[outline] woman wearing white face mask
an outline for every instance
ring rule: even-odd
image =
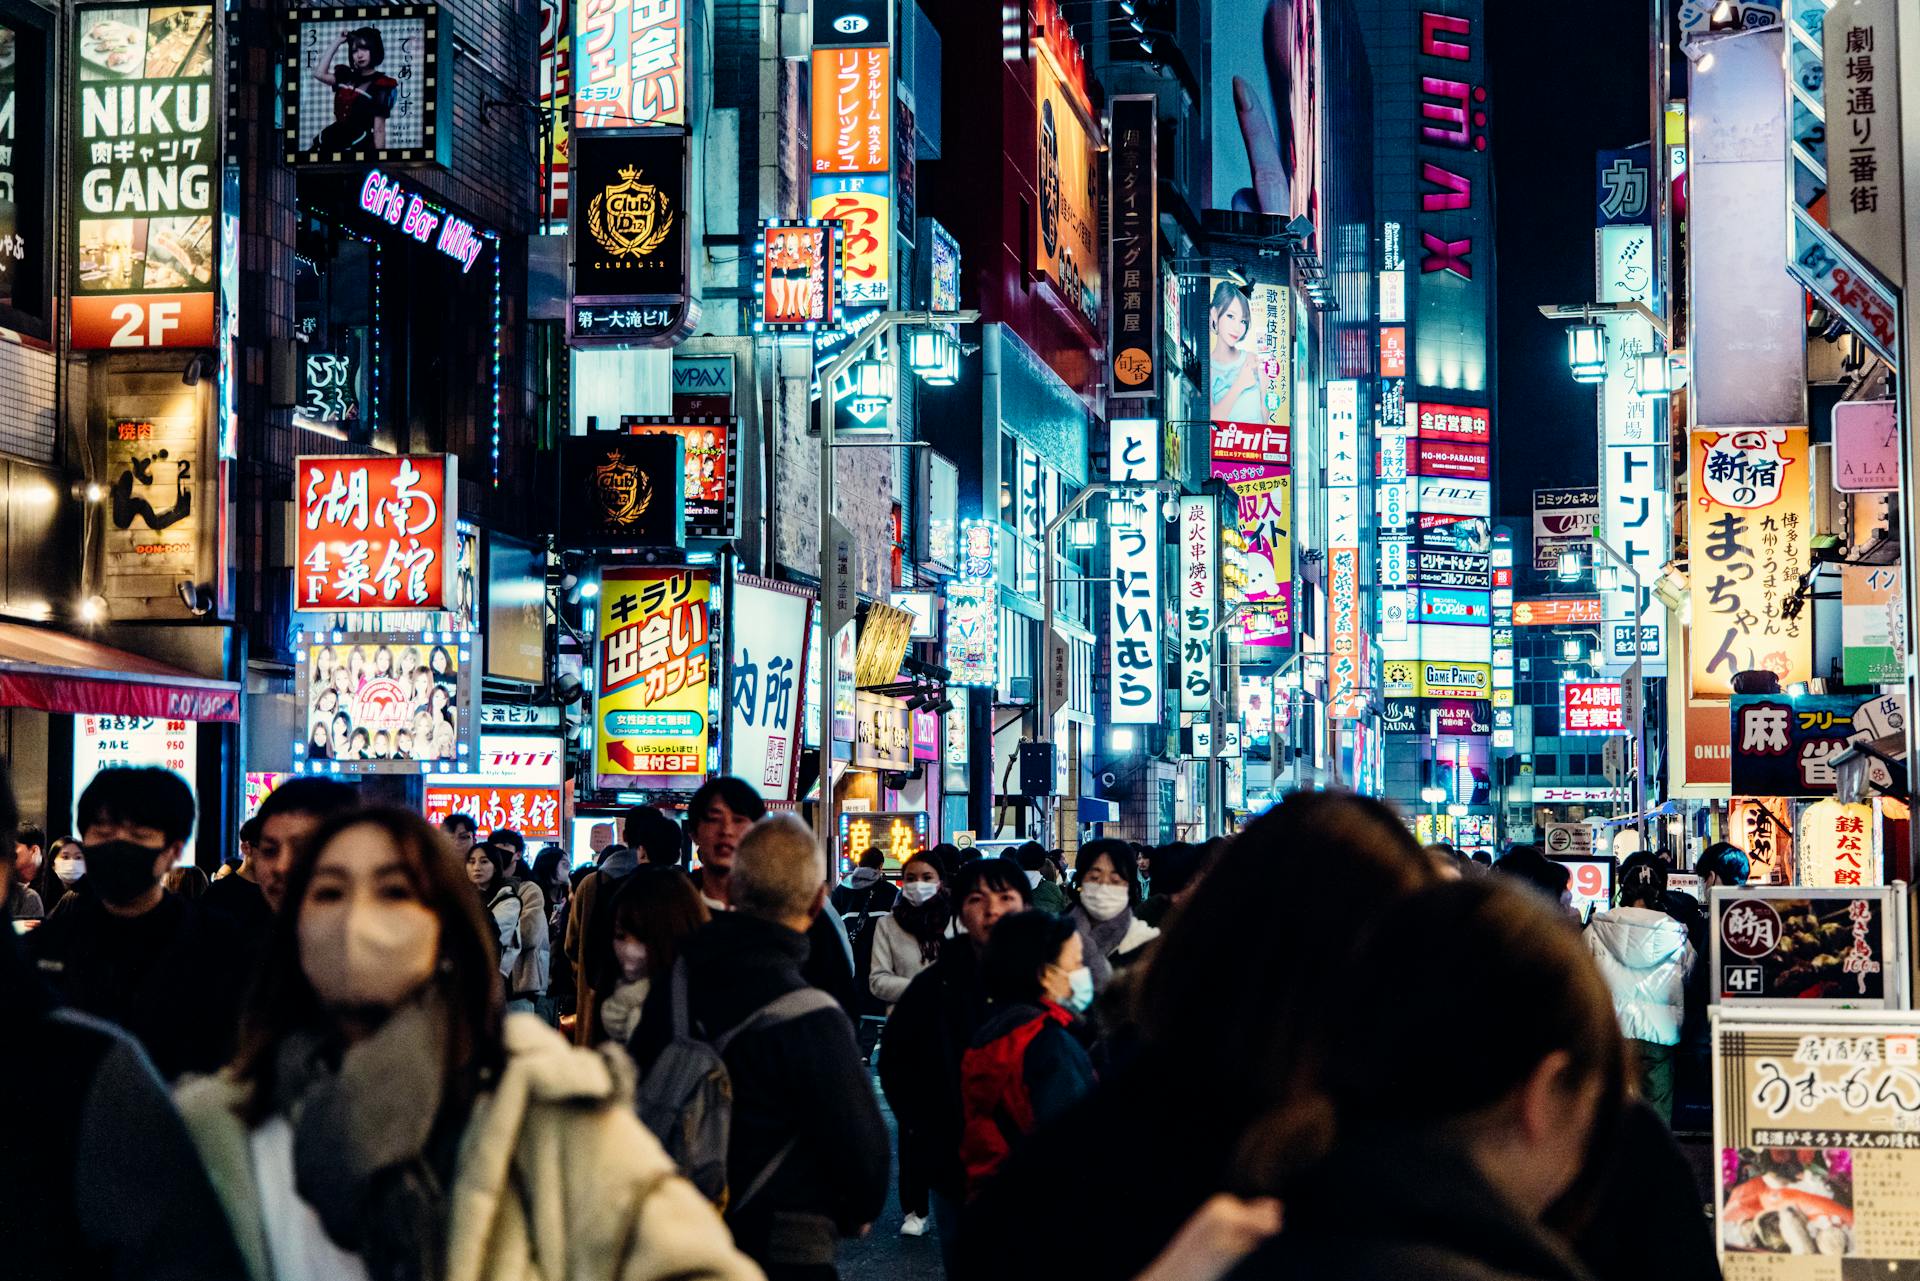
[[[62,837],[52,842],[48,852],[59,893],[44,905],[49,916],[75,892],[77,884],[85,876],[86,868],[82,843],[73,837]]]
[[[1116,839],[1100,839],[1083,844],[1076,860],[1077,902],[1070,916],[1080,932],[1096,993],[1105,989],[1116,970],[1136,960],[1140,949],[1159,935],[1159,931],[1134,917],[1134,909],[1141,900],[1137,860],[1130,844]]]
[[[1018,1140],[1065,1113],[1094,1090],[1095,1074],[1089,1055],[1079,1039],[1077,1013],[1086,1009],[1093,996],[1093,981],[1083,958],[1082,937],[1071,921],[1031,910],[1004,917],[995,924],[982,961],[983,980],[991,1004],[962,1062],[963,1125],[959,1156],[966,1170],[969,1196],[977,1192],[1012,1152]]]
[[[709,919],[709,912],[692,880],[677,867],[642,866],[621,880],[613,905],[612,949],[619,972],[619,983],[601,1002],[598,1013],[608,1037],[624,1047],[638,1027],[653,976],[669,973],[684,941]]]
[[[872,954],[869,986],[874,997],[885,1003],[889,1011],[905,992],[912,979],[937,958],[943,941],[957,933],[952,907],[938,863],[923,854],[912,857],[902,868],[898,899],[892,912],[877,923]]]
[[[623,1054],[575,1050],[532,1014],[502,1015],[502,983],[482,906],[445,837],[414,813],[373,809],[331,820],[297,856],[241,1032],[240,1053],[221,1074],[183,1084],[177,1098],[255,1281],[483,1281],[493,1278],[756,1278],[760,1273],[734,1250],[718,1214],[683,1179],[632,1111],[633,1070]]]

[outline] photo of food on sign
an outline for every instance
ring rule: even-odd
[[[1728,1149],[1722,1153],[1722,1187],[1727,1190],[1721,1213],[1723,1243],[1730,1251],[1804,1255],[1839,1256],[1853,1251],[1854,1191],[1853,1153],[1847,1149],[1807,1148]],[[1874,1277],[1894,1275],[1875,1267]]]
[[[305,758],[312,761],[450,761],[456,759],[461,723],[459,676],[463,652],[459,644],[401,640],[378,643],[316,643],[308,646]]]
[[[1719,989],[1722,1000],[1785,999],[1879,1005],[1885,996],[1886,931],[1881,916],[1885,898],[1812,893],[1800,898],[1740,894],[1718,899]]]

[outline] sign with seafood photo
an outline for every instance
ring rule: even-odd
[[[1716,1234],[1726,1281],[1816,1281],[1913,1276],[1920,1267],[1920,1073],[1920,1025],[1883,1016],[1852,1021],[1766,1021],[1758,1017],[1715,1019],[1715,1148],[1720,1158],[1716,1192]]]

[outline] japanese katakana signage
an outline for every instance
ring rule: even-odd
[[[1662,446],[1605,446],[1601,451],[1604,539],[1640,578],[1637,599],[1633,576],[1597,549],[1580,548],[1580,555],[1598,556],[1606,565],[1599,574],[1605,611],[1604,657],[1618,666],[1633,661],[1637,634],[1644,669],[1657,673],[1665,667],[1667,645],[1666,608],[1653,594],[1652,585],[1668,555],[1668,497],[1660,478]]]
[[[1362,636],[1363,624],[1359,602],[1360,548],[1335,546],[1328,551],[1328,620],[1331,637],[1328,668],[1328,713],[1332,719],[1357,719],[1366,707],[1366,674],[1362,661]]]
[[[428,774],[423,780],[423,809],[430,822],[438,824],[451,814],[464,813],[472,817],[482,835],[499,830],[517,831],[529,840],[561,840],[561,804],[566,750],[562,739],[551,736],[482,733],[473,761],[474,774]]]
[[[1116,724],[1158,724],[1163,718],[1163,678],[1161,656],[1160,534],[1157,500],[1150,498],[1146,506],[1117,501],[1109,504],[1110,561],[1113,580],[1109,593],[1110,720]]]
[[[295,459],[296,547],[293,608],[300,611],[451,610],[456,529],[457,456],[449,455],[338,455]]]
[[[217,33],[211,5],[159,7],[83,6],[77,10],[72,64],[75,99],[72,117],[71,341],[76,350],[214,346],[213,279],[216,253],[217,133],[220,117],[213,94]]]
[[[1902,284],[1904,268],[1900,83],[1897,56],[1897,0],[1839,0],[1824,20],[1824,96],[1829,225],[1835,236],[1896,286]]]
[[[1831,757],[1854,743],[1904,733],[1904,699],[1899,693],[1874,696],[1764,694],[1732,697],[1732,789],[1736,795],[1827,796],[1835,794],[1837,781]],[[1869,762],[1869,778],[1884,785],[1891,781],[1884,762]]]
[[[1848,685],[1895,684],[1903,679],[1902,650],[1899,639],[1902,633],[1900,565],[1845,565],[1841,567],[1842,641],[1843,678]]]
[[[113,767],[159,767],[179,775],[191,789],[197,786],[197,727],[193,721],[140,716],[114,715],[82,715],[74,717],[73,778],[90,780],[102,769]]]
[[[1535,539],[1582,539],[1599,528],[1600,494],[1596,486],[1535,489],[1533,493],[1533,526]]]
[[[575,0],[571,64],[575,129],[612,128],[684,124],[686,120],[687,70],[683,0]]]
[[[733,584],[727,681],[730,714],[727,747],[728,772],[751,782],[768,800],[791,801],[794,797],[801,737],[798,717],[804,688],[814,605],[812,594],[787,584],[741,575]]]
[[[858,46],[815,47],[812,56],[811,99],[811,181],[808,211],[813,219],[836,221],[842,226],[843,303],[850,308],[883,305],[891,299],[892,244],[895,222],[893,179],[895,99],[892,57],[883,23]]]
[[[1179,616],[1180,650],[1180,706],[1184,712],[1210,714],[1215,682],[1215,657],[1214,642],[1218,609],[1218,505],[1214,497],[1182,497],[1179,518],[1180,558],[1177,608]]]
[[[1692,602],[1691,691],[1694,696],[1731,694],[1732,677],[1745,670],[1771,670],[1783,685],[1812,676],[1811,610],[1786,606],[1808,564],[1809,488],[1805,429],[1758,428],[1693,431],[1690,452],[1689,552]]]
[[[702,572],[676,569],[624,568],[602,570],[597,649],[595,777],[597,787],[690,790],[708,773],[708,713],[713,651],[709,626],[710,579]]]
[[[687,455],[685,438],[678,434],[630,435],[596,431],[586,436],[565,436],[561,453],[562,533],[568,546],[610,548],[678,547],[684,543],[688,505],[683,495]]]
[[[1155,97],[1151,95],[1119,95],[1110,100],[1111,150],[1109,229],[1111,265],[1109,355],[1111,376],[1108,393],[1110,400],[1159,396],[1158,335],[1159,232],[1157,206],[1157,138]]]
[[[1596,225],[1627,224],[1648,224],[1653,218],[1648,163],[1648,148],[1644,147],[1598,151],[1596,158]]]
[[[926,812],[843,811],[839,815],[839,852],[847,867],[858,866],[861,856],[873,849],[880,849],[886,857],[886,870],[897,871],[908,860],[929,848],[930,820]]]
[[[1716,888],[1710,891],[1709,913],[1712,920],[1711,956],[1717,1001],[1743,1004],[1845,1007],[1880,1007],[1896,1001],[1900,984],[1889,968],[1898,963],[1888,950],[1894,934],[1894,905],[1887,889],[1854,889],[1764,888]],[[1920,1087],[1911,1100],[1920,1112]]]
[[[1872,803],[1845,803],[1835,799],[1822,799],[1806,806],[1799,817],[1797,841],[1799,880],[1802,885],[1822,888],[1876,886],[1883,883],[1877,836],[1878,825]]]

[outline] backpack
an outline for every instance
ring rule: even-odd
[[[641,1121],[657,1138],[688,1179],[716,1205],[738,1211],[764,1188],[796,1146],[799,1136],[791,1136],[729,1206],[727,1163],[734,1100],[730,1076],[722,1056],[729,1045],[744,1032],[771,1027],[820,1010],[840,1008],[832,997],[815,987],[800,988],[772,1000],[723,1033],[707,1038],[695,1034],[689,1021],[686,966],[676,961],[670,975],[671,1038],[636,1089],[636,1104]]]

